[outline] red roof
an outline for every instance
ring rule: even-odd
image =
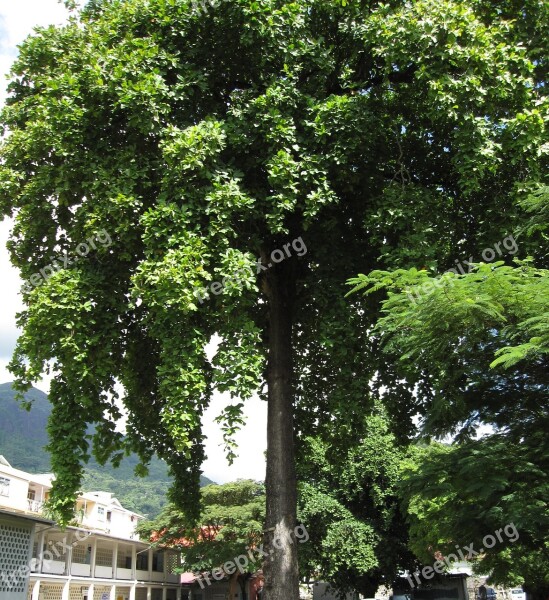
[[[202,526],[196,536],[196,538],[180,537],[182,538],[175,538],[170,541],[170,545],[186,547],[192,546],[198,542],[213,541],[223,526]],[[158,532],[153,532],[150,537],[150,542],[158,542],[166,531],[165,529]]]

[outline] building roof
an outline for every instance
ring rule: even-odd
[[[2,465],[1,470],[5,473],[18,478],[32,483],[36,483],[43,486],[51,487],[54,477],[52,473],[34,474],[12,467],[11,464],[2,456],[0,456],[0,465]]]
[[[27,513],[23,513],[13,510],[14,511],[4,508],[0,508],[0,516],[5,515],[10,517],[14,517],[35,522],[49,525],[53,525],[54,521],[40,517],[31,515]]]

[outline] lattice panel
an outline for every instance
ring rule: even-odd
[[[98,547],[96,551],[96,565],[99,566],[108,567],[112,566],[113,554],[113,550],[109,548],[104,548]]]
[[[40,590],[41,596],[43,593],[43,600],[62,600],[63,585],[45,585],[41,584]]]
[[[80,585],[76,586],[72,586],[70,587],[69,596],[69,600],[83,600],[84,594],[88,595],[87,594],[87,590],[89,589],[85,586]],[[84,589],[84,593],[82,592],[82,588]]]
[[[102,600],[102,595],[106,593],[110,595],[111,586],[97,586],[96,584],[94,591],[94,596],[93,600]]]
[[[147,600],[147,589],[145,588],[136,588],[136,600]]]
[[[131,548],[119,547],[118,551],[117,564],[118,568],[131,568],[131,561],[132,553]]]
[[[168,554],[166,557],[167,569],[167,573],[170,574],[175,574],[176,570],[179,565],[179,558],[177,554]]]
[[[79,544],[74,546],[72,552],[72,559],[73,563],[86,564],[90,564],[91,554],[88,550],[89,544]]]
[[[116,596],[117,600],[120,597],[125,598],[129,598],[130,594],[130,588],[128,587],[123,587],[117,586],[116,589]]]
[[[20,593],[24,592],[26,583],[26,578],[19,575],[19,569],[27,565],[31,536],[31,529],[8,524],[0,524],[0,572],[3,576],[0,579],[0,592],[7,592]]]
[[[62,552],[63,546],[63,540],[68,541],[64,538],[60,536],[51,536],[53,537],[48,537],[46,540],[46,549],[51,551],[54,546],[58,551]]]

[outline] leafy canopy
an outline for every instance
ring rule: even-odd
[[[382,303],[382,315],[374,328],[384,352],[393,358],[398,373],[417,387],[415,407],[423,418],[423,433],[434,437],[457,433],[460,443],[452,446],[435,445],[417,448],[415,459],[408,466],[401,489],[410,522],[411,548],[427,565],[433,561],[433,552],[454,553],[456,547],[474,547],[480,554],[471,556],[477,573],[490,573],[494,582],[511,585],[523,584],[528,592],[543,598],[549,589],[548,551],[549,523],[548,491],[549,447],[547,442],[549,371],[549,270],[535,267],[533,257],[510,266],[500,262],[474,265],[471,272],[461,275],[449,272],[434,278],[422,270],[375,271],[353,279],[354,289],[372,293],[385,288],[388,295]],[[520,229],[525,233],[542,237],[535,254],[542,266],[548,250],[544,221],[549,197],[545,186],[524,201],[528,213]],[[489,546],[485,539],[504,529],[516,532]],[[482,437],[477,437],[480,426],[488,426]],[[523,238],[526,248],[530,240]]]
[[[241,404],[263,384],[269,313],[262,272],[256,271],[258,257],[266,267],[272,252],[302,235],[308,249],[306,257],[289,259],[284,268],[293,290],[294,407],[297,434],[316,435],[333,423],[352,433],[354,422],[384,389],[405,438],[412,428],[408,407],[414,392],[370,340],[379,304],[374,301],[363,311],[357,299],[343,300],[346,278],[361,271],[441,265],[507,234],[519,211],[515,200],[540,179],[546,105],[541,84],[546,64],[539,46],[548,9],[544,2],[493,2],[444,0],[374,2],[327,0],[224,0],[203,11],[194,11],[190,0],[96,0],[76,14],[66,26],[40,29],[23,43],[13,69],[10,96],[0,120],[6,133],[0,152],[0,213],[16,217],[9,250],[26,283],[20,337],[11,366],[22,392],[47,369],[54,374],[50,396],[54,407],[49,425],[53,468],[57,475],[51,503],[68,521],[89,455],[118,464],[124,452],[137,451],[146,464],[154,452],[167,461],[176,480],[172,498],[198,518],[200,465],[204,456],[200,419],[215,387],[236,399],[221,418],[231,457],[231,435],[241,422]],[[104,230],[111,239],[78,257],[80,245]],[[230,282],[201,303],[195,293],[212,282]],[[128,415],[127,437],[116,431],[122,404]],[[210,361],[207,348],[215,333],[221,339]],[[53,262],[58,266],[44,278],[35,276]],[[93,440],[86,436],[88,422],[96,424]],[[341,445],[352,444],[356,435],[348,435]]]
[[[361,433],[361,439],[344,453],[338,449],[337,439],[343,432],[334,428],[331,439],[306,437],[300,448],[299,474],[300,490],[298,515],[309,531],[310,541],[300,551],[300,566],[304,575],[311,579],[320,579],[327,582],[341,593],[357,591],[367,597],[373,597],[380,584],[390,585],[401,569],[413,567],[415,561],[407,546],[407,528],[399,504],[401,499],[397,495],[401,464],[406,456],[406,450],[398,444],[390,430],[388,418],[380,406],[369,415],[363,417],[363,422],[357,426]]]
[[[248,559],[250,573],[261,566],[260,554],[249,555],[247,551],[258,547],[261,543],[263,536],[265,513],[265,492],[263,484],[248,480],[239,480],[235,482],[219,485],[209,485],[201,489],[202,509],[198,527],[189,522],[188,516],[172,505],[167,506],[155,520],[140,523],[138,529],[141,536],[146,537],[156,544],[173,546],[181,550],[186,571],[200,572],[222,568],[225,563],[243,555]]]

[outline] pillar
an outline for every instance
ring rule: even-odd
[[[62,595],[62,600],[70,600],[70,579],[68,579],[65,584],[63,588]]]
[[[137,554],[137,550],[135,545],[132,545],[132,579],[136,580],[137,576],[136,572]]]
[[[45,541],[45,530],[42,530],[39,537],[38,554],[38,558],[37,556],[38,561],[37,570],[38,573],[42,573],[44,560],[43,557]]]
[[[117,579],[117,570],[118,554],[119,546],[118,542],[115,542],[113,551],[112,570],[112,575],[113,579]]]
[[[40,584],[41,584],[40,580],[37,580],[34,584],[33,586],[31,599],[34,600],[39,600],[40,588]]]
[[[90,573],[91,577],[95,577],[96,558],[97,550],[97,538],[93,537],[90,541],[91,550],[90,565]]]

